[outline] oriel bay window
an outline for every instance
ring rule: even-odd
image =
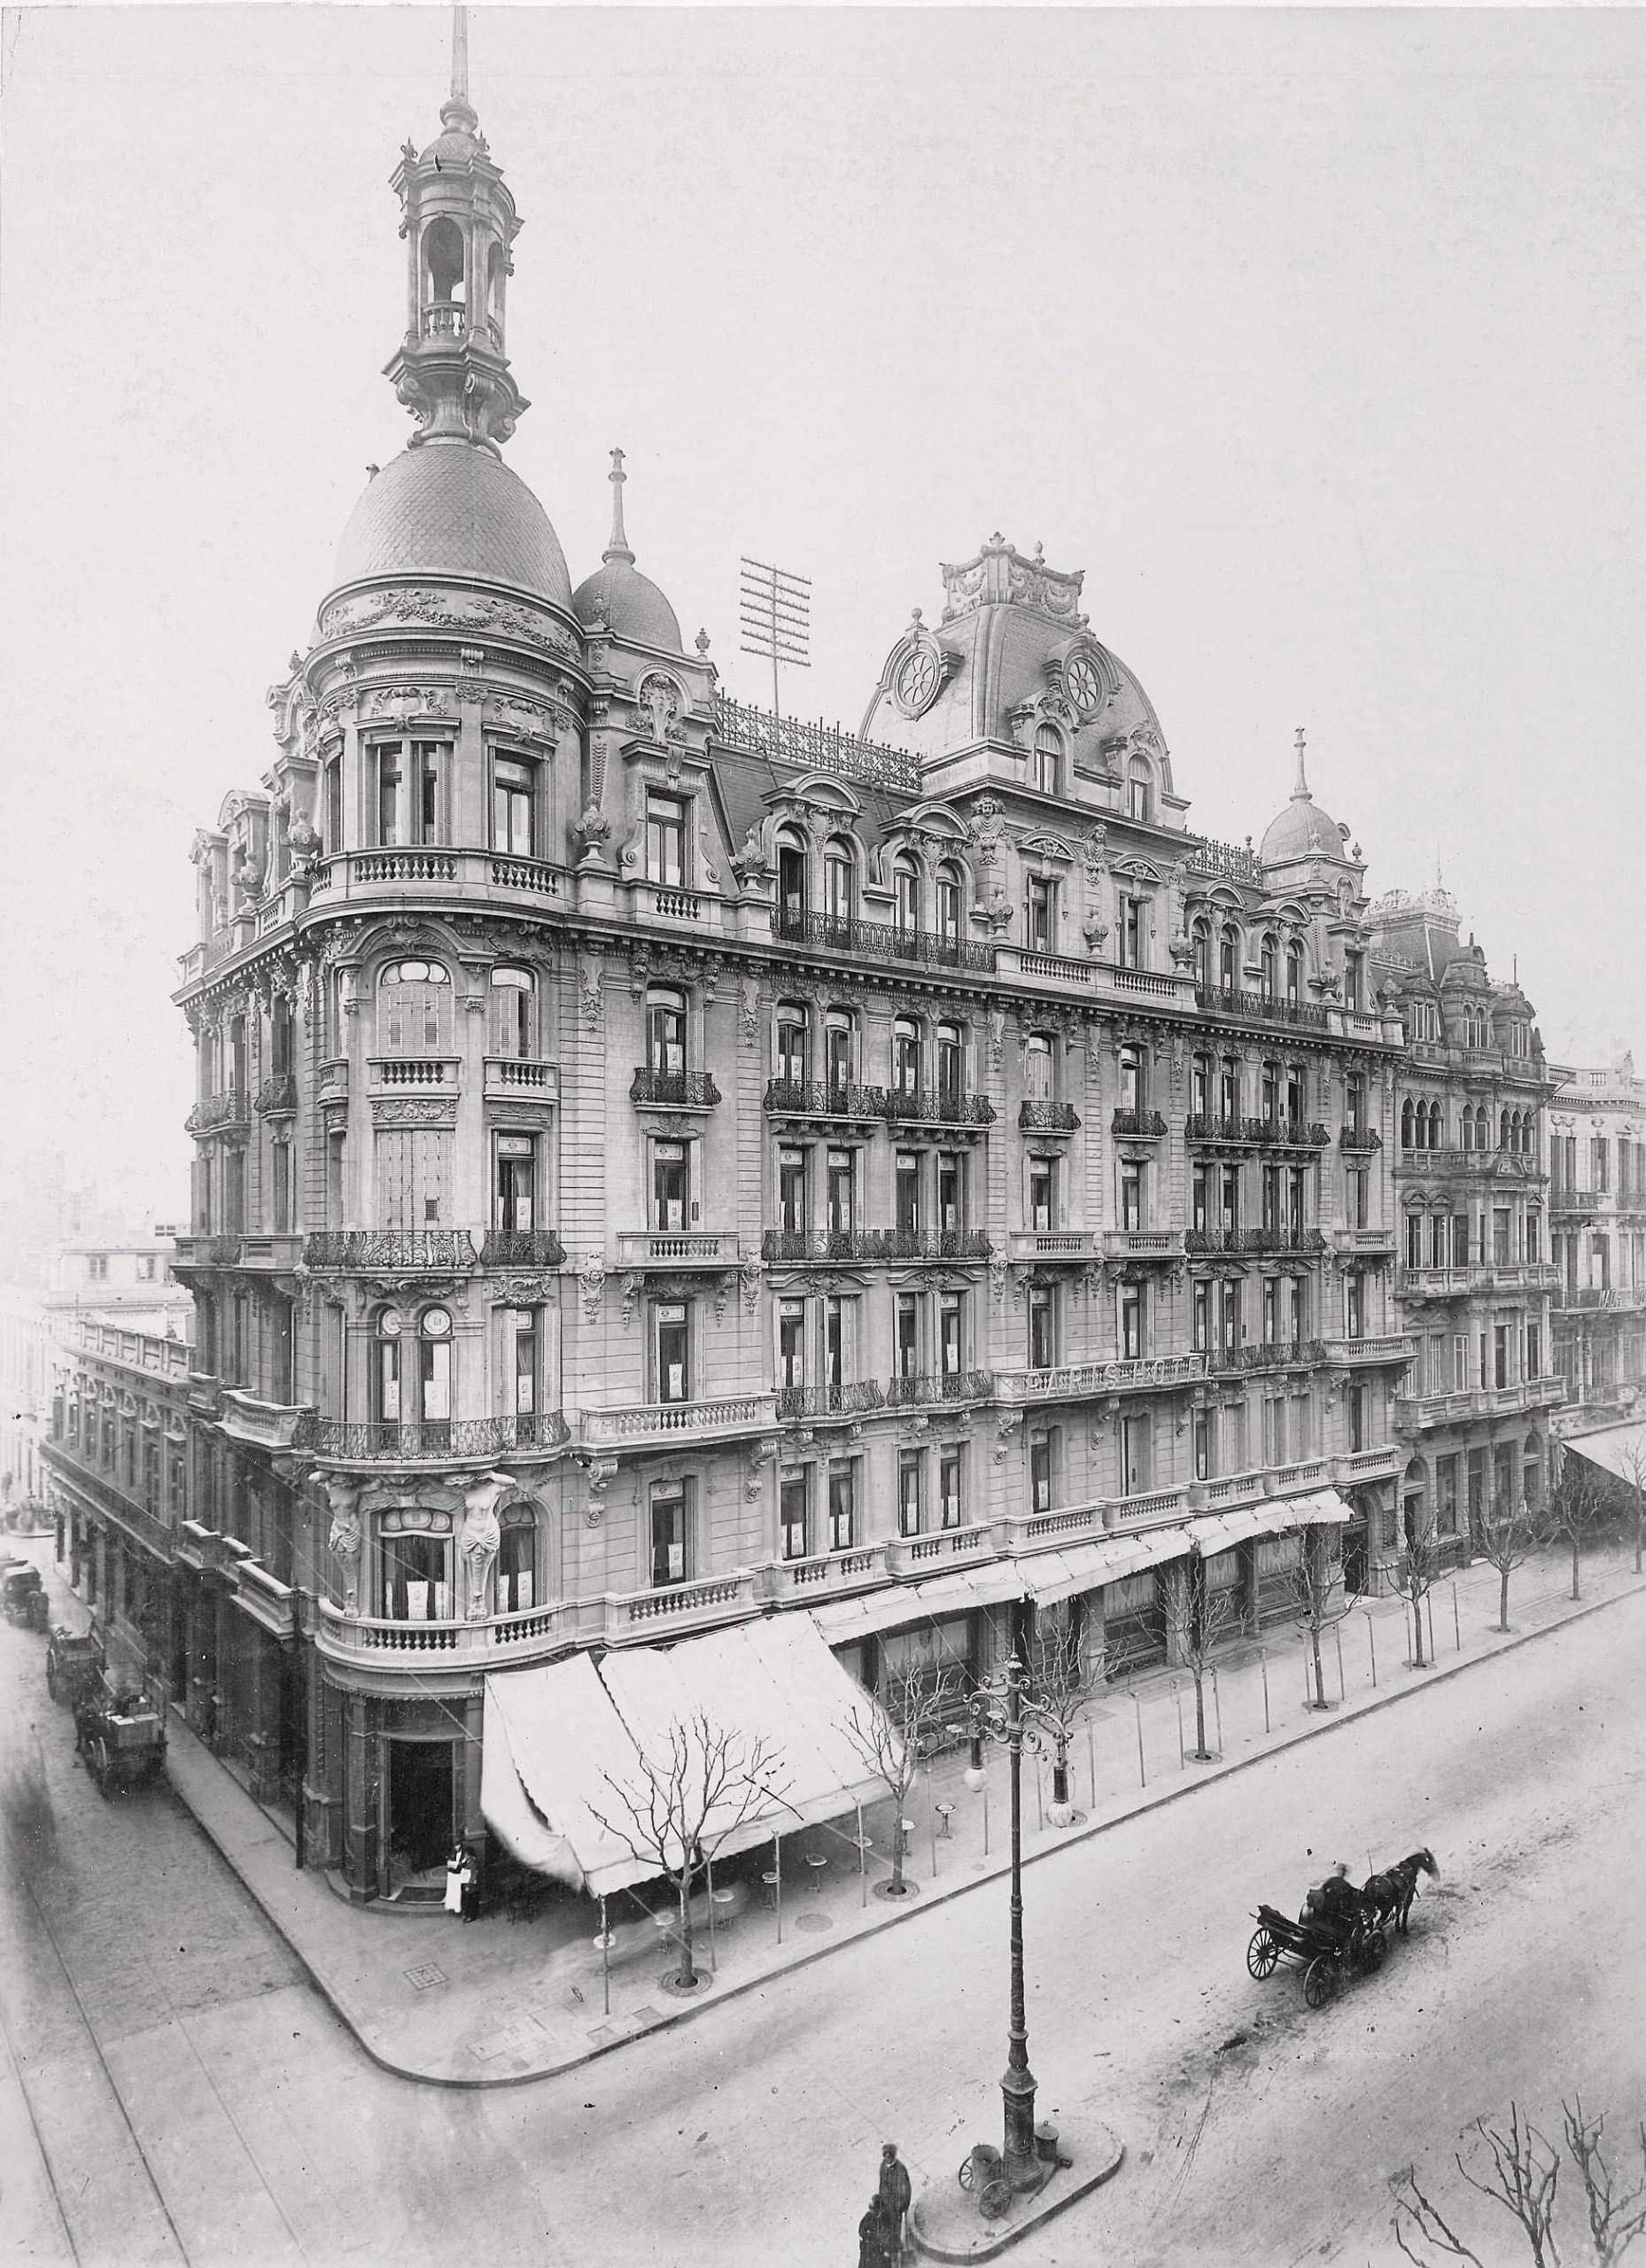
[[[497,850],[521,857],[532,857],[535,850],[533,817],[535,766],[521,759],[499,757],[493,759],[492,846]]]
[[[380,1609],[385,1618],[397,1620],[444,1621],[451,1619],[451,1557],[450,1515],[411,1509],[384,1513],[379,1534]]]
[[[855,1538],[855,1467],[851,1461],[830,1462],[827,1470],[828,1521],[828,1548],[832,1552],[853,1549]]]
[[[420,740],[378,743],[372,751],[376,774],[378,844],[387,847],[437,843],[445,838],[444,817],[445,785],[450,751],[441,742]]]
[[[650,1498],[650,1583],[654,1589],[680,1584],[690,1578],[692,1553],[690,1484],[679,1481],[653,1484]]]
[[[648,881],[668,888],[683,888],[686,877],[687,810],[684,799],[651,791],[647,796],[646,819],[646,871]]]
[[[899,1455],[897,1479],[897,1515],[899,1537],[908,1538],[920,1535],[922,1526],[922,1483],[924,1457],[920,1451],[905,1451]]]
[[[657,1139],[652,1142],[651,1227],[661,1231],[679,1231],[687,1225],[688,1204],[688,1164],[687,1146],[684,1142]]]
[[[652,1310],[655,1400],[661,1403],[679,1403],[691,1400],[689,1308],[687,1302],[656,1302]]]
[[[530,1233],[536,1228],[537,1139],[532,1134],[500,1132],[494,1135],[495,1167],[494,1227],[506,1232]]]

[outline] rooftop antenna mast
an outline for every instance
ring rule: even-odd
[[[780,714],[779,664],[809,669],[810,579],[744,556],[741,560],[740,596],[741,652],[772,662],[773,716]]]

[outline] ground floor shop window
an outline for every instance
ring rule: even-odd
[[[1160,1575],[1157,1570],[1147,1570],[1106,1587],[1102,1594],[1106,1665],[1111,1678],[1163,1658],[1166,1639],[1164,1610],[1160,1593]]]
[[[927,1624],[913,1630],[889,1633],[880,1641],[877,1690],[883,1698],[906,1678],[912,1678],[922,1692],[932,1690],[941,1679],[946,1679],[955,1717],[963,1716],[967,1699],[975,1682],[976,1637],[974,1616],[964,1615]]]

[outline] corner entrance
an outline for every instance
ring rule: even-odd
[[[390,1738],[387,1746],[385,1841],[389,1895],[416,1895],[426,1890],[433,1900],[444,1893],[444,1867],[457,1832],[454,1805],[455,1744],[449,1741]]]

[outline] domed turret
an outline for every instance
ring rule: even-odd
[[[1262,839],[1260,854],[1263,865],[1281,865],[1317,857],[1346,862],[1346,832],[1316,804],[1307,784],[1304,767],[1305,741],[1301,727],[1297,732],[1297,780],[1288,805],[1270,824]]]
[[[462,441],[408,449],[374,477],[349,518],[338,552],[336,587],[386,575],[497,583],[567,609],[572,604],[570,578],[561,545],[542,506],[524,482],[493,453]]]
[[[613,487],[613,524],[610,540],[602,555],[602,566],[578,586],[571,603],[585,629],[601,622],[618,641],[679,653],[683,650],[678,617],[662,589],[634,568],[634,555],[627,544],[624,523],[623,490],[625,480],[623,450],[612,449],[610,481]]]

